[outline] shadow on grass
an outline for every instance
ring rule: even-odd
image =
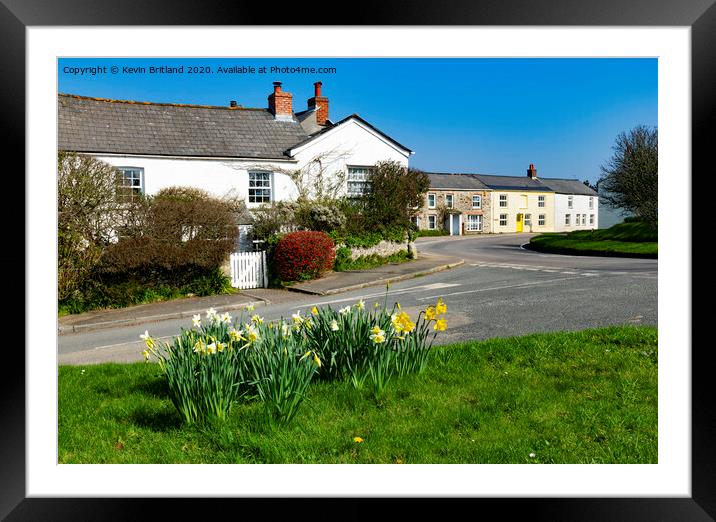
[[[169,398],[169,389],[166,380],[159,377],[154,379],[142,381],[131,388],[130,392],[137,392],[155,397],[164,398]]]
[[[169,432],[182,428],[183,424],[181,419],[177,412],[172,409],[159,410],[146,408],[142,408],[136,410],[129,415],[127,419],[138,426],[149,429],[155,432]]]

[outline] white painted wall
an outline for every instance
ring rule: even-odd
[[[569,208],[569,195],[563,194],[555,194],[554,200],[555,218],[555,232],[567,232],[577,230],[584,230],[597,229],[599,222],[599,205],[597,196],[573,195],[572,208]],[[580,225],[576,225],[576,214],[586,215],[586,224],[580,221]],[[567,214],[570,214],[570,226],[565,224]],[[593,208],[589,208],[590,197],[593,198]],[[590,215],[594,215],[594,223],[590,225]]]
[[[218,197],[232,192],[245,199],[249,208],[259,206],[248,202],[248,188],[249,180],[248,171],[254,169],[272,171],[272,192],[274,200],[294,199],[296,195],[296,187],[288,176],[276,171],[295,168],[296,162],[269,162],[263,163],[241,160],[205,158],[187,158],[144,156],[97,155],[95,157],[117,167],[139,167],[144,169],[143,189],[146,194],[155,194],[164,188],[172,186],[190,186],[202,189]]]
[[[347,166],[373,166],[379,161],[390,160],[397,161],[407,167],[409,154],[393,145],[387,140],[356,120],[350,120],[333,131],[329,132],[297,150],[294,159],[285,161],[168,157],[102,154],[93,156],[114,166],[121,167],[138,167],[144,169],[143,180],[143,189],[146,194],[155,194],[162,189],[171,186],[190,186],[203,189],[217,196],[233,193],[244,198],[249,209],[261,205],[248,202],[249,170],[260,170],[272,172],[272,201],[294,200],[298,195],[298,189],[289,174],[299,169],[316,170],[317,166],[314,160],[320,158],[323,163],[323,171],[337,179],[336,172],[346,172]],[[342,196],[347,191],[344,182]]]

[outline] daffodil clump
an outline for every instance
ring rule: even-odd
[[[254,307],[247,307],[235,321],[229,313],[220,314],[209,308],[204,318],[199,314],[192,316],[192,329],[184,330],[169,342],[162,342],[152,338],[147,331],[139,337],[147,344],[143,354],[146,360],[156,359],[167,381],[170,399],[187,423],[203,423],[210,419],[225,419],[234,403],[243,395],[256,396],[263,400],[275,418],[286,422],[295,414],[308,384],[321,363],[317,354],[305,349],[305,339],[300,328],[295,330],[285,323],[267,323],[259,314],[253,314],[245,320],[245,312],[252,312]]]
[[[286,320],[269,322],[247,306],[236,320],[228,313],[220,314],[213,309],[208,310],[203,318],[199,313],[192,318],[192,328],[181,332],[169,342],[163,342],[151,337],[147,331],[140,336],[147,346],[143,353],[147,360],[156,359],[167,380],[170,398],[184,419],[190,423],[203,422],[210,418],[225,419],[234,403],[242,397],[256,397],[264,402],[272,418],[280,422],[288,422],[295,416],[305,396],[306,389],[314,376],[327,380],[347,380],[358,390],[370,379],[376,399],[381,398],[392,376],[423,372],[427,363],[428,354],[436,335],[447,328],[447,307],[441,299],[421,312],[414,318],[397,303],[390,309],[386,309],[387,295],[382,307],[378,303],[367,307],[363,300],[338,309],[313,307],[305,313],[299,309]]]

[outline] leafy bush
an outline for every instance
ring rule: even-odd
[[[323,273],[332,269],[335,259],[334,243],[326,233],[314,231],[299,231],[287,234],[281,238],[274,251],[273,260],[278,274],[282,280],[287,281],[303,280],[318,277]]]
[[[419,230],[418,232],[418,236],[421,237],[426,237],[445,236],[450,234],[447,230],[441,229],[437,229],[433,230]]]

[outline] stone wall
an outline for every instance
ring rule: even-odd
[[[397,242],[382,240],[377,244],[368,248],[351,248],[351,259],[354,260],[361,256],[376,255],[383,257],[386,257],[409,249],[408,241]]]
[[[436,229],[444,229],[444,225],[441,219],[441,208],[446,210],[446,195],[452,194],[453,198],[453,204],[452,209],[462,214],[462,221],[464,224],[464,234],[478,234],[491,233],[491,200],[489,191],[469,190],[457,190],[431,189],[426,193],[423,206],[417,214],[419,221],[418,225],[421,230],[429,230],[429,215],[436,215]],[[468,214],[482,215],[482,231],[469,231],[467,228]],[[481,196],[481,208],[477,209],[472,207],[472,199],[473,195],[477,195]],[[428,194],[435,194],[436,198],[436,208],[428,208]]]

